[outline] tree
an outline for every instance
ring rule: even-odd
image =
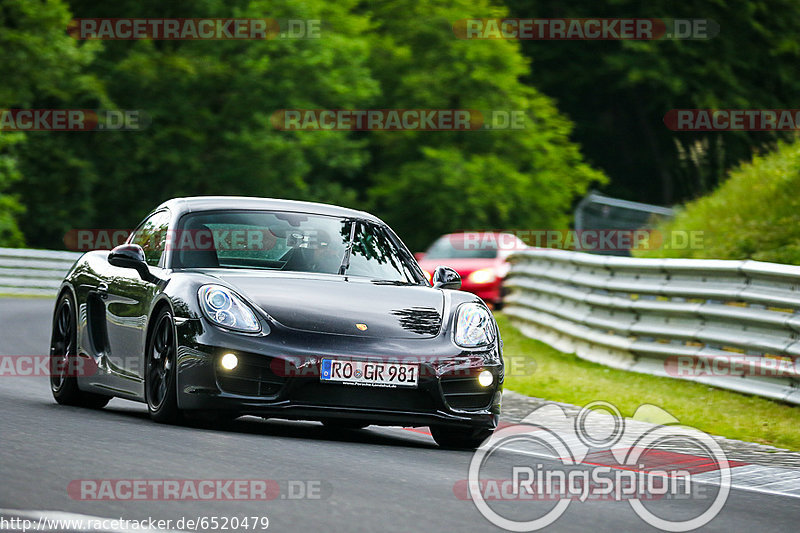
[[[465,40],[454,38],[453,22],[472,16],[502,16],[507,12],[486,2],[461,1],[452,3],[426,2],[419,3],[371,2],[368,11],[374,25],[370,63],[381,84],[381,94],[370,106],[375,107],[483,110],[488,117],[492,111],[523,112],[525,128],[454,132],[380,132],[370,136],[371,163],[365,181],[370,184],[369,195],[372,207],[397,229],[414,249],[421,249],[440,233],[459,229],[566,228],[573,199],[583,194],[591,182],[603,182],[604,176],[584,163],[578,147],[569,140],[572,124],[557,111],[550,99],[520,81],[529,74],[528,64],[516,42]]]
[[[800,141],[780,145],[776,150],[755,157],[732,171],[726,181],[710,194],[687,204],[673,220],[659,228],[669,246],[647,251],[639,254],[648,257],[677,257],[731,259],[747,259],[794,264],[800,264]]]
[[[588,160],[605,171],[611,178],[608,193],[650,203],[669,204],[701,195],[713,189],[731,166],[750,157],[753,151],[774,147],[777,140],[789,136],[757,132],[697,133],[673,132],[664,127],[663,116],[672,108],[793,108],[800,85],[796,72],[800,51],[800,4],[792,0],[735,0],[724,2],[676,2],[672,0],[655,0],[644,4],[635,0],[577,0],[566,3],[556,0],[508,0],[513,17],[635,17],[711,19],[719,25],[719,34],[710,39],[692,40],[614,41],[523,41],[523,52],[532,60],[533,70],[527,82],[556,99],[557,106],[576,123],[575,139],[583,145]]]
[[[91,60],[94,46],[81,47],[66,35],[65,28],[70,16],[66,6],[61,0],[50,0],[42,2],[31,2],[24,0],[6,0],[0,6],[0,68],[4,73],[3,82],[0,86],[0,109],[31,107],[36,104],[54,104],[65,101],[77,94],[96,91],[97,87],[92,78],[82,70]],[[20,246],[23,242],[23,235],[18,225],[18,220],[25,210],[11,189],[28,175],[20,158],[31,136],[18,132],[0,131],[0,246]],[[26,227],[25,233],[34,233]]]
[[[98,132],[31,136],[19,163],[25,178],[17,186],[29,208],[25,218],[26,235],[36,246],[59,246],[69,228],[128,228],[164,199],[186,195],[237,194],[315,200],[371,209],[397,227],[412,247],[423,247],[441,232],[465,227],[566,227],[572,200],[604,176],[584,163],[577,146],[569,140],[571,123],[557,112],[551,100],[519,81],[529,71],[516,43],[485,43],[455,39],[451,23],[467,13],[482,13],[490,4],[442,6],[436,1],[366,4],[352,0],[334,3],[325,1],[206,0],[192,5],[192,12],[154,0],[126,0],[98,5],[89,0],[70,0],[74,17],[241,17],[322,20],[321,38],[232,41],[111,41],[87,43],[96,47],[94,60],[84,68],[85,75],[101,80],[104,100],[88,92],[76,95],[75,102],[143,112],[149,118],[150,126],[139,131]],[[368,109],[372,108],[463,109],[520,111],[529,119],[525,130],[421,132],[280,131],[270,122],[274,112],[284,109]]]
[[[278,39],[262,41],[107,41],[88,71],[102,80],[110,100],[116,109],[139,110],[151,124],[140,131],[99,132],[63,134],[57,139],[40,139],[27,154],[26,162],[31,176],[20,188],[32,201],[27,218],[42,245],[58,246],[69,228],[129,228],[157,204],[170,197],[187,195],[232,194],[345,201],[353,198],[338,184],[341,177],[353,174],[365,161],[364,143],[345,132],[285,132],[274,129],[269,116],[277,109],[307,107],[359,107],[359,101],[378,89],[366,65],[365,17],[351,14],[352,2],[308,1],[301,7],[288,2],[245,2],[210,1],[193,6],[193,17],[257,17],[319,19],[326,22],[322,39]],[[105,5],[99,12],[93,2],[73,1],[74,17],[121,16],[171,17],[188,15],[160,2],[123,1]],[[77,193],[74,210],[59,210],[51,217],[54,201],[41,188],[44,176]],[[34,157],[38,149],[55,155],[45,160]]]

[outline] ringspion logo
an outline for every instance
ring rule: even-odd
[[[461,499],[471,499],[480,513],[495,526],[518,532],[536,531],[553,524],[571,504],[592,501],[626,502],[645,523],[666,531],[691,531],[708,523],[719,513],[727,500],[731,482],[730,468],[741,463],[729,463],[723,450],[713,438],[693,428],[681,425],[670,415],[656,406],[641,405],[634,417],[646,418],[656,416],[662,420],[662,425],[645,424],[637,425],[624,419],[617,408],[608,402],[596,401],[585,406],[572,418],[558,405],[546,404],[536,409],[519,423],[495,431],[474,454],[469,466],[468,479],[454,484],[454,494]],[[700,501],[700,505],[671,516],[665,516],[661,508],[657,514],[652,502],[664,499]],[[510,513],[507,506],[491,505],[495,501],[529,502],[524,511]],[[529,505],[534,501],[556,502],[552,505]],[[704,474],[703,481],[696,481],[697,474]],[[505,457],[501,462],[493,463],[495,457]],[[552,459],[546,462],[539,460],[543,455]],[[508,455],[515,458],[509,467]],[[711,479],[717,484],[713,487],[707,482]],[[505,469],[508,475],[498,479]]]

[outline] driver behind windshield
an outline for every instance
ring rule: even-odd
[[[282,270],[286,270],[333,274],[338,272],[344,251],[339,249],[331,241],[328,233],[324,230],[316,230],[287,235],[287,244],[293,248],[292,255]]]

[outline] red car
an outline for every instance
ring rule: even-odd
[[[419,263],[429,280],[436,267],[441,265],[450,267],[456,270],[462,278],[462,289],[475,294],[484,300],[487,304],[496,308],[502,305],[502,296],[501,283],[509,268],[506,259],[512,252],[527,248],[526,244],[513,234],[492,232],[465,232],[445,235],[436,240],[425,253],[415,254]]]

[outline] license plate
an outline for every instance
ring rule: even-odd
[[[326,382],[332,382],[357,385],[383,387],[409,387],[416,388],[418,384],[419,372],[419,365],[415,363],[398,363],[371,361],[359,361],[328,359],[323,359],[321,367],[320,380]]]

